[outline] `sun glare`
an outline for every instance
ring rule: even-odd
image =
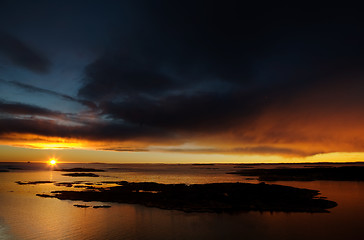
[[[50,166],[51,165],[55,165],[57,163],[57,159],[53,158],[52,157],[49,161]]]

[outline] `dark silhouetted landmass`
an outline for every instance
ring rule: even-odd
[[[33,185],[40,184],[53,183],[53,181],[26,181],[28,182],[20,181],[16,181],[17,184],[22,185]]]
[[[364,181],[364,167],[360,166],[329,167],[323,166],[324,167],[300,168],[288,168],[266,169],[250,169],[240,170],[229,174],[238,174],[244,176],[257,176],[260,181],[309,181],[320,180],[343,181]]]
[[[68,169],[56,169],[55,171],[71,172],[104,172],[106,171],[101,169],[87,168],[72,168]]]
[[[0,169],[0,172],[9,172],[9,170]]]
[[[163,209],[178,210],[188,212],[227,212],[254,211],[304,212],[328,212],[327,209],[335,207],[337,203],[318,197],[320,191],[277,185],[239,183],[224,183],[202,184],[187,185],[183,184],[160,184],[151,182],[143,183],[131,183],[123,181],[117,183],[121,186],[106,188],[100,188],[96,190],[78,191],[53,191],[53,197],[64,200],[111,202],[139,204],[150,207],[155,207]]]
[[[76,204],[72,206],[74,206],[80,208],[88,208],[91,206],[85,205]]]
[[[54,195],[46,194],[36,194],[36,196],[47,198],[55,198],[55,196]]]
[[[80,173],[76,172],[78,173],[73,173],[61,174],[64,176],[79,177],[99,177],[99,175],[92,173]]]

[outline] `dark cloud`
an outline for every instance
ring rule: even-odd
[[[217,1],[172,2],[168,1],[147,2],[143,5],[131,5],[135,13],[132,30],[125,35],[122,28],[119,37],[115,37],[115,41],[110,44],[109,50],[86,68],[85,72],[84,85],[79,91],[79,95],[97,101],[118,99],[131,95],[146,94],[155,98],[164,97],[172,92],[194,93],[204,91],[219,92],[235,90],[258,91],[257,87],[265,88],[283,84],[310,85],[319,81],[326,81],[336,75],[360,71],[360,67],[364,62],[364,49],[361,43],[364,39],[364,31],[362,26],[363,18],[356,10],[338,9],[322,9],[313,10],[293,8],[289,9],[281,8],[269,10],[244,6],[234,0],[227,5]]]
[[[261,52],[267,42],[263,41],[265,36],[259,36],[263,32],[260,26],[256,28],[251,26],[247,18],[233,8],[222,10],[217,4],[213,5],[213,9],[204,9],[212,6],[211,4],[179,3],[160,2],[150,3],[146,0],[145,7],[135,6],[136,16],[133,17],[133,30],[124,35],[124,29],[120,30],[120,34],[115,33],[116,39],[106,53],[86,68],[85,86],[79,90],[79,95],[95,99],[99,99],[101,95],[106,95],[111,93],[125,95],[139,93],[147,93],[155,95],[168,90],[185,90],[190,88],[194,89],[196,85],[213,81],[246,83],[250,81],[254,54]]]
[[[171,87],[174,85],[171,80],[165,75],[159,72],[157,68],[152,61],[143,63],[137,61],[133,59],[126,58],[122,56],[115,56],[111,57],[104,57],[99,59],[87,67],[85,72],[86,76],[86,81],[90,81],[78,92],[80,96],[88,97],[92,99],[111,99],[120,94],[133,95],[145,92],[151,92],[158,93]]]
[[[177,134],[182,139],[195,141],[199,135],[218,135],[226,131],[233,132],[234,145],[257,144],[262,146],[241,149],[246,152],[254,152],[293,155],[313,154],[327,149],[297,149],[286,146],[273,146],[277,143],[290,144],[316,142],[323,138],[332,139],[327,131],[318,127],[350,106],[361,114],[360,105],[364,100],[358,89],[362,89],[364,73],[361,67],[364,63],[364,49],[362,43],[364,39],[363,16],[355,9],[318,9],[314,11],[306,9],[257,9],[241,6],[237,3],[223,4],[214,1],[207,3],[203,1],[183,2],[158,1],[146,3],[145,8],[140,8],[139,14],[144,26],[134,23],[135,31],[113,43],[112,49],[85,69],[84,85],[78,94],[100,103],[102,114],[112,121],[124,121],[129,124],[155,128]],[[337,117],[334,126],[344,128],[345,117]],[[308,127],[318,132],[306,134],[300,130],[300,126]],[[354,134],[343,141],[352,141]],[[272,116],[273,111],[281,114]]]
[[[50,137],[56,137],[80,139],[98,141],[119,140],[117,141],[137,140],[149,142],[152,139],[157,142],[168,139],[173,141],[174,135],[155,129],[146,127],[142,128],[138,126],[128,124],[116,123],[101,123],[85,124],[82,126],[78,126],[61,124],[57,121],[53,120],[33,119],[1,118],[0,121],[0,135],[13,133],[24,134],[32,134]]]
[[[27,69],[34,72],[43,74],[49,72],[51,63],[47,58],[43,56],[31,47],[25,43],[14,36],[8,34],[0,31],[0,53],[9,59],[12,63],[16,65]]]
[[[4,113],[14,115],[23,115],[40,116],[57,117],[61,117],[65,115],[61,113],[53,111],[43,108],[26,104],[18,103],[13,103],[0,101],[0,113]]]
[[[128,122],[141,125],[157,127],[163,129],[167,129],[170,131],[198,131],[202,132],[209,131],[219,131],[223,129],[230,128],[234,121],[242,121],[256,114],[264,103],[264,99],[253,99],[250,94],[236,93],[221,94],[211,93],[202,93],[190,96],[182,95],[175,95],[169,96],[155,100],[141,97],[129,98],[121,102],[105,102],[101,104],[102,113],[112,119],[122,119]]]

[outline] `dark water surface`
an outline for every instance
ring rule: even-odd
[[[126,180],[132,182],[154,181],[160,183],[190,183],[233,182],[259,182],[253,179],[247,180],[242,176],[225,173],[237,170],[233,165],[183,165],[147,164],[61,164],[56,168],[88,167],[106,170],[98,173],[99,178],[83,177],[68,177],[44,164],[0,163],[0,170],[8,168],[9,172],[0,172],[0,239],[299,239],[361,239],[364,234],[364,229],[361,225],[364,221],[364,182],[343,181],[279,182],[273,183],[320,190],[322,194],[330,200],[336,201],[339,205],[328,213],[288,213],[252,212],[235,214],[199,213],[189,213],[145,207],[138,205],[109,203],[112,207],[107,209],[77,208],[72,205],[86,203],[36,197],[36,193],[48,193],[54,190],[75,190],[71,188],[56,186],[52,183],[33,185],[18,185],[14,181],[47,181],[70,182],[79,180],[93,182]],[[265,165],[264,167],[278,167],[275,165]],[[90,202],[91,206],[101,204]],[[293,164],[285,167],[295,167]]]

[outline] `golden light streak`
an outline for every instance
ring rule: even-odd
[[[82,143],[68,142],[63,142],[65,143],[59,142],[49,142],[44,143],[28,143],[25,145],[31,148],[42,149],[60,149],[79,148],[83,148],[83,144]]]
[[[77,139],[70,139],[55,137],[47,137],[31,134],[10,134],[2,136],[2,140],[0,140],[0,144],[11,145],[19,147],[31,148],[40,149],[83,149],[87,148],[87,141],[81,141]]]
[[[32,134],[9,134],[7,135],[2,135],[0,139],[0,145],[5,145],[24,148],[37,149],[48,150],[69,149],[92,150],[102,150],[129,151],[133,152],[136,150],[144,151],[142,150],[150,144],[145,142],[131,141],[94,141],[81,139],[69,138],[52,137],[48,137]]]

